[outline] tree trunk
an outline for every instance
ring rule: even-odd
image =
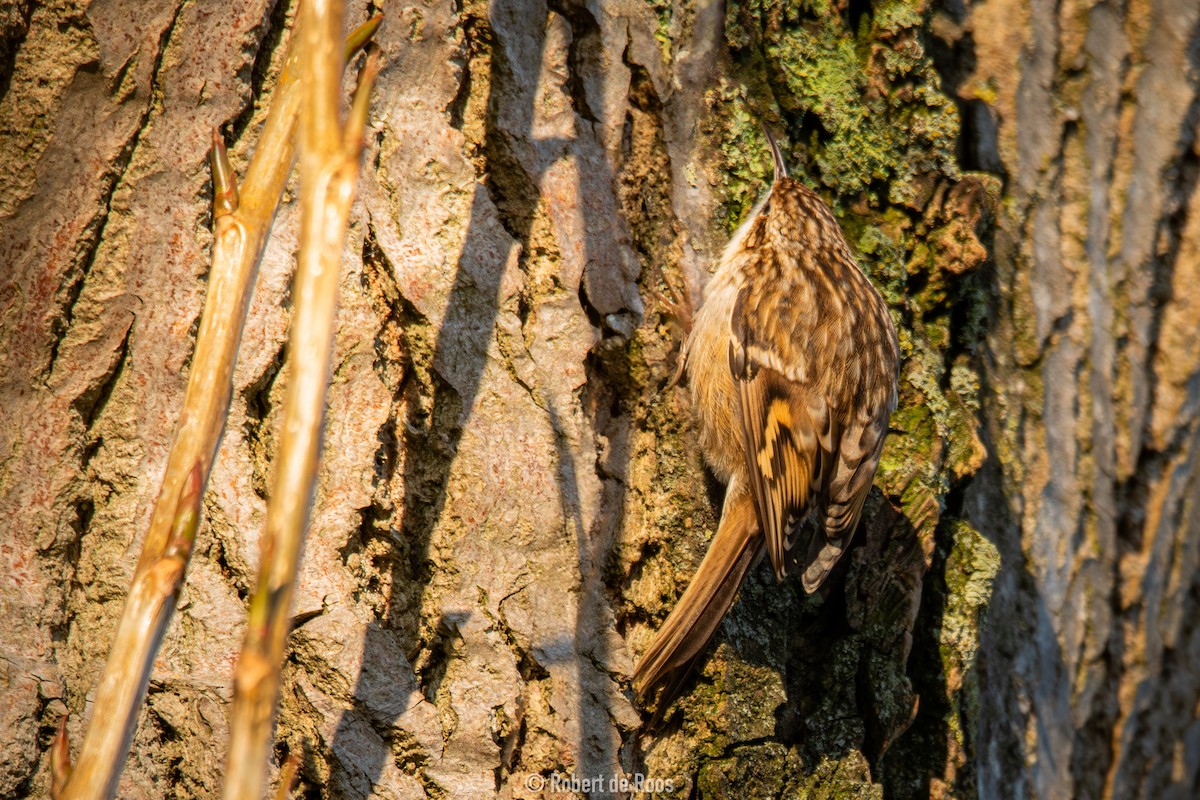
[[[669,3],[664,0],[387,3],[372,135],[345,258],[324,462],[298,595],[279,718],[277,755],[303,748],[302,789],[314,797],[539,797],[558,788],[601,797],[628,795],[612,780],[645,778],[642,795],[688,797],[1194,797],[1200,762],[1200,630],[1195,626],[1199,529],[1200,308],[1187,291],[1200,283],[1199,15],[1192,0],[1084,8],[1001,0],[933,7],[924,2]],[[68,708],[71,742],[78,743],[164,467],[206,284],[210,189],[205,159],[210,127],[223,124],[244,164],[282,62],[294,6],[283,0],[113,2],[0,3],[0,264],[0,572],[0,675],[0,796],[45,793],[49,737]],[[662,300],[674,284],[695,304],[726,239],[765,187],[771,163],[757,121],[777,128],[795,173],[825,197],[893,311],[905,356],[898,411],[855,549],[818,597],[756,568],[682,701],[656,725],[630,701],[631,666],[686,585],[715,529],[722,491],[704,471],[685,390],[669,387],[686,319]],[[281,398],[297,209],[286,196],[264,258],[187,585],[156,669],[120,796],[211,797],[221,780],[231,676],[254,578]]]
[[[1003,565],[992,602],[982,661],[979,754],[980,787],[988,796],[1176,798],[1200,797],[1200,628],[1196,626],[1200,567],[1200,241],[1200,139],[1200,6],[1190,0],[1055,7],[989,0],[973,10],[974,30],[960,45],[978,57],[963,93],[991,102],[974,113],[986,162],[1003,164],[1007,194],[995,241],[994,322],[989,333],[986,414],[994,459],[969,494],[967,515],[998,545]]]

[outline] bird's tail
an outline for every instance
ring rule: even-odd
[[[675,699],[694,665],[713,636],[733,602],[744,579],[764,548],[750,494],[731,485],[729,490],[732,494],[726,503],[717,532],[696,574],[634,669],[633,683],[640,701],[644,702],[659,684],[664,684],[664,690],[657,706],[660,716]]]

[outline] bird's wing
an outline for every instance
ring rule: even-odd
[[[822,525],[823,531],[815,533],[809,543],[807,556],[803,563],[802,583],[807,593],[816,591],[847,548],[854,533],[866,498],[869,494],[887,430],[887,421],[891,410],[889,406],[882,414],[865,411],[847,422],[841,429],[836,451],[830,459],[824,502]]]
[[[823,471],[828,468],[833,432],[830,412],[825,399],[805,389],[755,357],[755,347],[748,341],[742,312],[743,300],[739,295],[733,312],[729,350],[729,366],[738,388],[738,407],[736,416],[742,439],[750,491],[769,555],[778,580],[786,575],[793,534],[809,513],[823,484]]]

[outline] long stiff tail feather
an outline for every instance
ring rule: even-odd
[[[732,604],[749,570],[764,551],[764,540],[759,530],[750,493],[730,485],[731,496],[725,506],[717,532],[695,576],[635,667],[633,683],[640,701],[644,702],[661,683],[665,687],[657,705],[659,716],[676,699],[699,656],[703,653]]]

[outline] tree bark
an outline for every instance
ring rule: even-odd
[[[643,797],[1194,797],[1200,765],[1198,593],[1200,308],[1189,291],[1200,283],[1199,13],[1190,0],[1056,7],[1020,0],[930,3],[432,0],[387,6],[371,137],[346,251],[324,456],[281,696],[277,756],[302,749],[301,791],[332,797],[540,797],[562,779],[603,778],[593,797],[626,796],[611,779],[644,777]],[[205,160],[211,126],[225,125],[244,164],[279,71],[294,7],[285,1],[152,0],[131,10],[115,0],[0,3],[0,177],[0,572],[0,664],[0,796],[45,793],[50,738],[67,708],[77,744],[163,471],[205,288],[210,192]],[[772,166],[758,120],[783,136],[794,172],[827,199],[895,316],[905,358],[899,406],[855,550],[819,597],[756,569],[684,698],[657,726],[630,701],[631,666],[686,585],[715,529],[722,491],[703,470],[685,390],[669,387],[685,322],[662,299],[670,282],[695,303],[726,239],[765,187]],[[286,196],[264,259],[235,377],[233,404],[180,609],[165,641],[119,795],[212,797],[221,780],[232,672],[254,576],[281,399],[297,209]]]
[[[1196,183],[1200,158],[1200,8],[1190,1],[1053,6],[987,1],[973,9],[974,31],[961,46],[973,49],[978,60],[962,91],[990,103],[975,109],[981,137],[1006,174],[1006,200],[995,241],[994,325],[989,334],[986,415],[994,460],[967,500],[968,515],[998,546],[1002,559],[982,661],[979,765],[981,790],[990,796],[1184,798],[1200,793],[1200,629],[1196,627],[1200,529],[1200,304],[1200,192]]]

